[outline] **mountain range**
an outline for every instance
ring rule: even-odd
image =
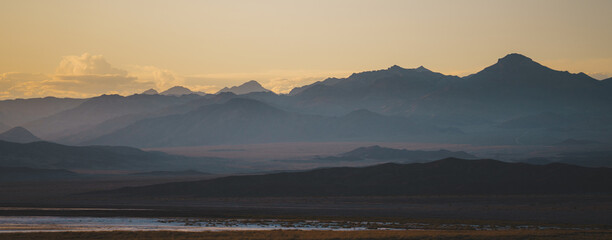
[[[417,123],[398,116],[385,116],[365,110],[359,110],[340,117],[333,117],[293,113],[281,110],[259,101],[245,98],[234,98],[224,103],[207,105],[185,114],[177,114],[141,120],[119,130],[84,143],[90,145],[107,145],[111,144],[144,147],[185,146],[196,146],[200,145],[296,141],[337,141],[361,139],[388,140],[414,140],[418,137],[428,138],[425,134],[432,136],[443,135],[454,135],[454,133],[421,123]]]
[[[260,175],[232,176],[200,181],[170,183],[140,187],[131,187],[93,194],[110,195],[117,198],[126,197],[274,197],[335,196],[398,196],[421,195],[468,195],[491,194],[505,195],[512,194],[585,194],[612,193],[612,168],[589,168],[563,164],[534,165],[522,163],[507,163],[494,160],[465,160],[453,158],[448,158],[428,163],[399,164],[391,163],[359,168],[344,167],[319,169],[302,172],[291,172]]]
[[[81,176],[77,173],[61,169],[41,169],[22,167],[0,167],[0,182],[34,181],[59,180],[75,179]]]
[[[456,151],[440,150],[434,151],[414,150],[387,148],[376,145],[375,146],[361,147],[355,149],[335,156],[323,157],[317,157],[317,161],[354,161],[373,160],[389,162],[394,161],[394,162],[409,163],[428,162],[448,158],[477,159],[477,157],[471,154],[461,151]]]
[[[61,143],[78,145],[101,144],[146,147],[188,146],[214,144],[257,143],[285,141],[411,141],[478,144],[548,145],[572,138],[609,143],[612,129],[612,112],[608,110],[612,102],[612,80],[598,81],[583,73],[576,74],[550,69],[521,54],[509,54],[483,70],[465,77],[446,75],[421,67],[410,69],[394,66],[380,70],[355,73],[346,78],[331,78],[294,89],[288,94],[276,94],[265,89],[254,80],[239,86],[225,89],[216,94],[197,94],[183,87],[175,87],[158,94],[151,92],[129,96],[105,95],[88,99],[67,99],[49,98],[0,101],[0,121],[7,126],[23,126],[41,138]]]
[[[266,89],[257,82],[258,81],[251,80],[239,86],[234,86],[230,88],[226,87],[217,92],[217,94],[220,93],[227,92],[231,92],[235,94],[240,95],[255,92],[271,92],[270,90]]]
[[[226,172],[228,169],[236,171],[236,168],[227,167],[228,162],[223,159],[218,158],[196,157],[188,157],[168,154],[160,152],[149,152],[134,148],[126,147],[98,146],[85,146],[81,147],[69,146],[53,143],[40,141],[31,143],[19,143],[0,141],[0,167],[20,167],[25,168],[48,169],[89,170],[147,171],[180,171],[193,169],[208,172]]]
[[[146,95],[138,94],[125,97],[118,95],[104,95],[88,99],[77,106],[73,108],[53,114],[25,124],[23,126],[42,138],[49,139],[58,139],[95,126],[107,120],[119,117],[149,112],[159,110],[167,107],[185,103],[198,96],[187,95],[179,97],[175,96],[155,95]]]
[[[11,129],[5,132],[1,133],[0,134],[0,140],[4,141],[20,143],[28,143],[32,142],[41,141],[41,139],[37,137],[30,132],[26,129],[22,127],[16,127]]]

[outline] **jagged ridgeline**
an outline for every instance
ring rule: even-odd
[[[289,94],[277,94],[266,89],[255,81],[222,90],[215,94],[198,93],[179,86],[158,93],[156,90],[130,96],[105,95],[88,99],[25,99],[0,102],[0,113],[5,130],[10,126],[23,126],[42,139],[75,145],[99,144],[104,145],[124,145],[138,147],[168,147],[222,144],[263,143],[294,141],[324,142],[329,141],[401,141],[449,143],[514,145],[551,145],[567,139],[581,139],[609,144],[612,127],[612,114],[609,107],[612,103],[612,85],[609,80],[598,81],[585,74],[553,70],[519,54],[509,54],[483,70],[463,78],[435,72],[424,67],[408,68],[393,66],[387,69],[357,73],[345,78],[331,78],[293,89]],[[28,109],[46,109],[42,114],[23,110]]]

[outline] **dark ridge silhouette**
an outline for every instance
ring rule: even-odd
[[[457,126],[465,124],[474,125],[481,125],[486,122],[498,122],[525,115],[549,111],[563,114],[584,113],[602,116],[612,101],[612,96],[602,82],[594,79],[583,73],[574,74],[550,69],[520,54],[509,54],[494,64],[475,74],[462,78],[435,73],[424,68],[406,69],[396,66],[384,70],[356,73],[344,79],[333,78],[294,89],[289,95],[294,96],[294,108],[306,112],[331,115],[343,114],[354,109],[367,109],[374,112],[389,114],[399,114],[407,116],[430,116],[430,121],[436,121]]]
[[[191,90],[182,86],[175,86],[173,87],[168,89],[160,93],[161,95],[176,96],[188,95],[193,93]]]
[[[154,89],[149,89],[145,91],[140,94],[151,95],[156,95],[160,93]]]
[[[262,86],[256,81],[255,80],[251,80],[251,81],[246,82],[239,86],[234,86],[230,88],[226,87],[217,92],[217,94],[225,92],[231,92],[238,95],[242,95],[244,94],[256,92],[270,92],[270,90],[266,89]]]
[[[465,159],[476,159],[477,157],[462,151],[455,152],[446,150],[431,151],[399,149],[387,148],[376,145],[375,146],[361,147],[345,153],[343,153],[337,156],[319,158],[319,160],[328,161],[357,161],[369,159],[378,160],[392,160],[399,161],[406,163],[427,162],[451,157]]]
[[[322,81],[318,81],[309,85],[298,87],[293,88],[288,95],[293,96],[298,94],[312,87],[319,85],[333,85],[343,80],[344,79],[334,78],[328,78]]]
[[[612,168],[612,151],[606,150],[598,150],[566,152],[550,157],[529,158],[520,161],[522,162],[536,164],[561,163],[570,164],[587,167],[603,167]],[[581,143],[577,146],[592,145],[590,144],[584,144]],[[599,145],[599,143],[591,143],[594,145]],[[564,146],[569,146],[567,145],[561,145]]]
[[[415,69],[417,72],[432,72],[432,71],[422,66],[419,67]]]
[[[497,63],[477,73],[467,77],[465,83],[457,87],[457,91],[463,93],[462,97],[469,97],[475,102],[480,102],[486,110],[491,109],[491,111],[498,109],[496,113],[502,116],[539,112],[582,112],[589,109],[584,108],[584,104],[590,104],[596,109],[612,99],[598,81],[583,73],[574,74],[567,72],[553,70],[538,63],[529,58],[519,54],[511,54],[499,59]]]
[[[0,133],[0,140],[5,141],[19,143],[28,143],[32,142],[41,141],[41,139],[37,137],[30,132],[26,129],[22,127],[15,127],[11,129],[2,133]]]
[[[69,146],[47,142],[37,142],[24,144],[0,141],[0,151],[2,155],[0,158],[0,166],[5,167],[22,167],[52,169],[80,169],[103,170],[120,170],[153,171],[163,170],[182,171],[188,169],[200,170],[210,172],[222,172],[225,168],[223,164],[223,160],[218,158],[197,158],[172,155],[159,152],[147,152],[139,149],[126,147],[92,146],[79,147]]]
[[[289,95],[294,97],[298,107],[303,111],[316,114],[333,115],[344,114],[351,110],[358,109],[367,109],[374,112],[393,114],[406,114],[411,102],[417,101],[423,97],[444,88],[450,84],[461,79],[455,76],[448,76],[430,71],[422,67],[415,69],[405,69],[398,66],[394,66],[383,70],[355,73],[348,77],[343,79],[331,78],[292,90]]]
[[[347,167],[320,169],[303,172],[275,173],[275,174],[224,177],[210,180],[161,184],[142,187],[130,187],[96,194],[107,194],[117,197],[285,197],[310,196],[395,196],[418,195],[474,195],[485,194],[489,195],[524,194],[565,194],[612,193],[612,168],[588,168],[564,164],[534,165],[522,163],[509,163],[492,160],[465,160],[453,158],[448,158],[428,163],[399,164],[390,163],[360,168],[351,168]]]
[[[0,182],[32,181],[55,180],[61,180],[74,179],[84,177],[81,175],[67,170],[61,169],[42,169],[22,167],[0,167]]]

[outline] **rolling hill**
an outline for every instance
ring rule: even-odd
[[[62,180],[75,179],[83,176],[73,172],[61,169],[42,169],[22,167],[0,167],[0,182],[34,181],[55,180]]]
[[[21,167],[47,169],[57,169],[104,170],[143,171],[168,171],[197,170],[208,172],[223,172],[234,169],[226,166],[227,165],[224,159],[203,157],[197,158],[166,154],[159,152],[149,152],[134,148],[124,147],[94,146],[75,147],[46,142],[25,143],[25,144],[0,141],[0,167]]]
[[[561,194],[612,193],[612,168],[589,168],[563,164],[533,165],[522,163],[509,163],[492,160],[467,160],[449,158],[427,163],[400,164],[391,163],[359,168],[351,168],[347,167],[320,169],[303,172],[293,172],[243,176],[233,176],[201,181],[171,183],[141,187],[130,187],[96,194],[111,195],[117,197],[289,197],[312,196],[395,196],[418,195],[468,195],[491,194],[499,195],[514,194]]]
[[[435,151],[415,150],[398,149],[382,147],[377,145],[373,146],[357,148],[351,151],[340,154],[338,156],[322,157],[315,160],[321,161],[358,161],[367,160],[390,161],[406,163],[410,163],[425,162],[448,158],[475,159],[478,157],[462,151],[457,151],[439,150]]]
[[[4,141],[20,143],[28,143],[32,142],[41,141],[41,139],[37,137],[30,132],[26,129],[22,127],[16,127],[2,133],[0,133],[0,140]]]

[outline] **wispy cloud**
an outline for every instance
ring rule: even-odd
[[[211,90],[206,92],[215,92],[226,86],[235,86],[251,80],[256,80],[264,87],[277,93],[287,93],[293,88],[313,83],[331,77],[346,77],[355,71],[342,70],[334,71],[318,71],[296,70],[274,70],[270,71],[241,73],[220,73],[208,74],[190,75],[184,77],[186,86],[196,86],[200,84],[206,84],[207,88]]]
[[[132,65],[127,68],[132,76],[138,76],[136,82],[140,83],[144,86],[149,86],[149,88],[154,88],[158,90],[164,90],[174,86],[180,85],[184,85],[184,78],[179,75],[173,71],[166,69],[159,68],[154,66],[146,66]]]
[[[60,62],[54,74],[8,73],[0,74],[0,98],[4,99],[11,98],[25,98],[50,96],[67,97],[89,97],[107,93],[132,93],[133,89],[142,89],[155,86],[153,82],[140,81],[137,76],[129,75],[128,71],[113,66],[101,55],[92,55],[87,53],[77,56],[64,56]]]
[[[68,97],[76,97],[81,98],[113,93],[127,95],[141,92],[150,88],[162,91],[177,85],[185,86],[195,91],[214,93],[224,87],[239,85],[247,81],[254,80],[259,82],[266,88],[278,93],[288,93],[291,89],[325,79],[329,77],[346,77],[354,71],[318,71],[296,70],[277,70],[258,72],[230,73],[218,73],[187,75],[181,75],[171,70],[152,66],[131,65],[120,67],[112,65],[104,56],[85,53],[80,55],[64,56],[53,74],[37,74],[13,72],[0,74],[0,99],[43,97],[47,96]]]

